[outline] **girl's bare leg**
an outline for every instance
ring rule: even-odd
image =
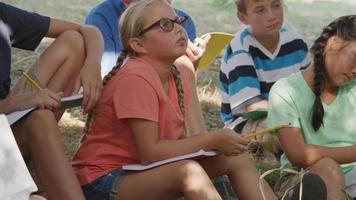
[[[310,172],[317,174],[322,178],[325,183],[327,190],[327,199],[330,200],[338,200],[345,199],[341,191],[345,186],[345,182],[344,178],[343,173],[338,163],[333,160],[329,158],[323,158],[316,163],[310,167]]]
[[[230,181],[235,192],[240,200],[246,200],[255,199],[253,200],[263,199],[262,193],[259,187],[259,174],[256,169],[254,163],[246,155],[232,156],[217,155],[219,156],[209,157],[205,158],[199,161],[206,171],[211,178],[223,175],[228,175]],[[267,200],[272,200],[276,199],[275,195],[267,183],[263,181],[263,192]]]
[[[178,197],[183,196],[188,200],[220,200],[221,198],[215,189],[210,179],[200,164],[195,161],[189,160],[183,160],[151,169],[146,171],[134,172],[125,174],[122,181],[118,187],[118,199],[124,199],[137,200],[144,199],[148,200],[150,199],[154,200],[159,199],[175,199]]]

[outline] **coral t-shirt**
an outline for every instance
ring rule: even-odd
[[[153,121],[158,123],[158,132],[160,140],[172,140],[179,139],[184,132],[184,120],[179,108],[177,91],[173,77],[171,73],[168,78],[168,94],[164,91],[162,83],[155,69],[147,62],[139,57],[130,58],[104,88],[97,105],[92,125],[90,130],[85,137],[78,151],[75,155],[72,164],[81,185],[88,184],[97,178],[106,174],[113,170],[128,164],[140,163],[139,157],[136,149],[133,137],[126,120],[130,118],[135,118]],[[181,73],[181,80],[184,92],[185,112],[187,116],[188,113],[190,94],[188,82],[188,78],[183,68],[177,68]]]

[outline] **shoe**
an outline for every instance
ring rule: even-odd
[[[326,200],[327,198],[327,191],[326,186],[324,182],[319,175],[312,173],[307,173],[303,176],[302,183],[303,181],[302,196],[302,200]],[[300,182],[299,182],[289,190],[283,200],[299,200]]]

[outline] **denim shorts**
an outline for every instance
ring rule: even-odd
[[[98,178],[92,182],[83,186],[82,185],[82,190],[86,199],[87,200],[117,200],[117,192],[118,186],[120,183],[122,179],[124,172],[125,171],[120,168],[115,170],[114,170],[105,175]]]

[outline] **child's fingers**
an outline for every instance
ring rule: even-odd
[[[204,40],[204,41],[207,45],[211,37],[210,33],[209,35],[208,35],[201,39]]]
[[[59,104],[63,95],[63,92],[61,92],[57,93],[52,91],[48,89],[45,89],[42,91],[46,94],[45,95],[49,97],[53,100],[58,104]]]
[[[194,43],[196,46],[196,47],[200,48],[200,49],[205,51],[207,44],[210,39],[210,35],[207,36],[203,38],[196,38],[194,42]]]
[[[192,59],[192,61],[196,59],[195,56],[196,58],[194,51],[193,53],[193,49],[191,49],[195,47],[191,46],[186,49],[186,54],[191,61]]]

